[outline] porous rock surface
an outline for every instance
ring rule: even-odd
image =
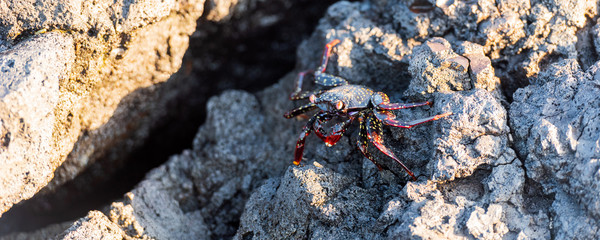
[[[294,6],[289,0],[270,1],[271,6],[260,9],[259,1],[171,1],[45,1],[41,3],[34,1],[3,1],[0,5],[0,50],[2,54],[2,95],[20,95],[18,99],[5,98],[8,105],[2,107],[2,137],[0,164],[12,167],[3,169],[0,190],[0,215],[16,203],[29,198],[39,191],[35,204],[45,205],[44,196],[54,194],[59,197],[76,199],[90,189],[90,183],[106,182],[130,160],[129,154],[145,143],[152,132],[176,116],[184,114],[171,107],[196,92],[191,91],[211,79],[190,77],[191,68],[211,69],[223,64],[221,55],[207,55],[199,60],[188,60],[181,71],[183,57],[187,49],[189,39],[202,39],[216,31],[215,26],[223,25],[230,29],[222,31],[223,37],[240,37],[282,21],[285,10]],[[39,79],[49,75],[33,84],[23,84],[13,79],[24,79],[30,75]],[[70,191],[60,189],[68,182]],[[198,21],[208,26],[195,26]],[[47,89],[39,95],[40,87]],[[26,64],[37,64],[28,69]],[[236,24],[226,24],[234,19]],[[0,232],[7,228],[0,225]],[[35,108],[25,109],[34,104]],[[77,177],[79,181],[70,181]]]
[[[0,147],[0,162],[3,166],[0,170],[0,214],[25,197],[30,197],[42,186],[51,180],[53,172],[60,163],[49,160],[58,158],[59,154],[53,149],[53,128],[56,121],[55,108],[59,101],[59,81],[70,72],[75,57],[72,38],[61,33],[51,33],[43,37],[37,36],[26,42],[16,45],[12,51],[0,53],[0,80],[2,84],[0,88],[0,136],[2,143]]]
[[[208,117],[195,138],[193,148],[173,157],[165,164],[149,173],[144,181],[103,214],[92,212],[59,237],[66,238],[81,233],[80,238],[112,234],[120,238],[176,238],[293,239],[297,238],[356,239],[599,239],[598,158],[598,92],[600,63],[588,52],[598,48],[598,27],[589,27],[589,18],[596,18],[598,1],[487,1],[475,3],[464,1],[438,1],[432,11],[419,14],[411,12],[405,1],[339,2],[330,7],[312,36],[298,48],[298,71],[317,68],[323,46],[329,41],[340,38],[327,71],[347,79],[351,84],[361,84],[387,93],[393,102],[432,100],[432,106],[395,111],[400,119],[411,120],[452,111],[450,116],[409,129],[385,127],[384,142],[419,178],[412,182],[398,165],[371,146],[371,151],[387,170],[379,171],[355,146],[356,133],[351,131],[336,146],[328,148],[314,136],[308,138],[301,166],[291,164],[296,139],[306,119],[283,119],[283,112],[301,105],[287,100],[297,72],[290,73],[278,83],[259,92],[229,91],[211,99],[207,105]],[[85,226],[92,222],[108,226],[103,230]]]
[[[586,71],[582,70],[576,60],[568,59],[552,65],[538,76],[532,84],[515,92],[510,114],[517,144],[516,149],[524,159],[529,178],[542,184],[545,194],[554,194],[556,199],[553,203],[551,211],[555,212],[557,218],[555,224],[557,238],[566,238],[579,234],[593,238],[600,238],[600,197],[597,193],[600,189],[600,161],[600,98],[600,61]]]
[[[46,186],[46,191],[51,191],[71,179],[104,155],[122,155],[143,142],[149,130],[167,114],[163,111],[153,111],[168,102],[156,85],[167,80],[180,68],[182,57],[187,48],[188,36],[195,30],[195,21],[202,13],[204,1],[144,1],[140,2],[124,1],[1,1],[0,8],[0,52],[2,68],[0,72],[2,139],[0,163],[2,167],[0,186],[0,216],[14,204],[29,198]],[[118,167],[122,158],[108,158],[106,165],[112,166],[98,171],[101,175],[109,175],[111,167]],[[174,90],[172,94],[182,91]]]
[[[228,91],[219,96],[212,98],[208,103],[209,114],[206,122],[199,131],[194,143],[194,148],[172,157],[168,162],[150,172],[142,182],[128,194],[123,202],[113,203],[106,215],[99,216],[119,226],[125,236],[133,238],[182,239],[201,239],[230,238],[234,233],[246,200],[253,189],[257,188],[265,177],[276,176],[288,165],[285,149],[278,142],[292,142],[282,137],[292,135],[293,131],[271,123],[281,118],[279,112],[264,115],[258,100],[254,95],[241,91]],[[282,136],[269,139],[265,132],[277,132],[282,131]],[[63,235],[67,236],[73,230],[69,229]]]

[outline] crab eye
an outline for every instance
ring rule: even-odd
[[[336,105],[336,109],[339,110],[340,110],[344,107],[344,103],[340,100],[341,101],[337,101]]]
[[[309,100],[311,103],[315,103],[316,99],[316,96],[315,95],[311,95],[309,96]]]

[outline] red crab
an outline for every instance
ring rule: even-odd
[[[294,156],[294,164],[299,165],[303,155],[304,146],[306,137],[313,131],[328,146],[333,146],[339,141],[346,130],[353,121],[358,119],[360,128],[357,144],[364,156],[370,160],[382,171],[382,166],[376,162],[372,155],[367,150],[367,143],[371,143],[379,150],[399,163],[406,172],[416,181],[416,176],[384,145],[382,134],[382,124],[405,128],[410,128],[416,125],[435,120],[453,114],[450,112],[430,117],[406,122],[399,121],[390,110],[395,110],[430,105],[430,102],[412,103],[390,103],[388,96],[382,92],[376,92],[364,86],[348,84],[345,79],[325,73],[327,63],[333,47],[341,41],[337,39],[328,43],[324,50],[321,64],[315,72],[309,70],[300,73],[294,92],[290,96],[291,100],[309,99],[310,103],[285,113],[284,117],[289,119],[312,110],[318,109],[317,113],[308,120],[297,141]],[[302,82],[306,74],[313,74],[315,83],[327,87],[334,87],[328,90],[312,91],[302,91]],[[331,126],[329,133],[323,129],[323,125],[334,118],[340,121]]]

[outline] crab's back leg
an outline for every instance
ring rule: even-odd
[[[295,83],[294,93],[298,93],[302,91],[302,87],[304,79],[307,74],[313,74],[315,73],[311,70],[307,70],[307,71],[300,72],[298,75],[298,77]]]
[[[340,40],[339,39],[335,39],[326,44],[326,45],[323,52],[321,64],[317,69],[316,72],[324,73],[325,72],[329,57],[330,57],[333,47],[339,43],[340,43]]]
[[[385,93],[381,92],[376,92],[376,93],[372,95],[371,100],[374,105],[379,109],[388,110],[395,110],[409,108],[430,105],[431,103],[427,101],[426,102],[412,103],[390,103],[389,97]]]
[[[310,91],[302,91],[302,86],[305,78],[307,74],[314,74],[313,70],[309,70],[307,71],[299,72],[297,80],[295,84],[294,91],[289,95],[290,100],[299,100],[308,98],[311,95],[317,95],[325,91],[324,90]]]
[[[367,134],[366,127],[366,123],[363,115],[361,114],[359,117],[360,127],[359,132],[359,136],[356,143],[360,150],[362,154],[376,165],[379,171],[383,170],[383,168],[380,164],[376,162],[375,158],[369,153],[367,149],[369,140]]]
[[[396,157],[394,153],[385,146],[382,137],[381,138],[382,132],[382,123],[376,118],[371,115],[367,116],[365,127],[367,132],[367,136],[371,143],[376,146],[376,148],[385,154],[393,159],[402,166],[402,167],[415,181],[416,179],[413,172],[409,170],[407,166],[406,166]]]
[[[340,77],[325,73],[329,58],[331,54],[333,47],[338,44],[341,40],[335,39],[328,43],[325,48],[323,54],[321,64],[315,72],[315,83],[324,86],[333,87],[347,84],[346,80]]]
[[[407,122],[403,122],[396,119],[394,115],[386,111],[381,111],[375,110],[374,113],[375,117],[387,125],[404,128],[410,128],[417,125],[436,120],[448,116],[452,114],[452,112],[448,112],[443,114],[437,115],[430,117],[415,120]]]
[[[325,86],[337,86],[347,84],[346,80],[324,73],[325,72],[329,57],[330,57],[333,47],[341,41],[338,39],[334,39],[325,46],[322,57],[321,65],[317,68],[316,73],[311,70],[304,71],[299,73],[298,76],[293,93],[290,95],[290,99],[294,100],[301,99],[305,98],[311,95],[310,93],[302,94],[302,87],[305,77],[310,74],[315,75],[315,83]],[[303,94],[305,96],[299,96]]]
[[[297,108],[285,113],[284,116],[285,118],[289,119],[312,110],[316,109],[317,107],[314,103],[310,103],[308,104],[307,104]]]

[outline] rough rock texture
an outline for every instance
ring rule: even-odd
[[[83,1],[76,2],[46,1],[42,4],[32,1],[3,1],[0,5],[0,36],[2,40],[2,86],[3,106],[1,111],[3,143],[0,147],[2,154],[1,165],[10,167],[2,169],[0,201],[0,214],[6,211],[15,203],[29,198],[52,180],[47,190],[51,190],[74,177],[101,156],[111,153],[121,155],[144,141],[148,131],[165,115],[165,111],[153,111],[166,101],[159,96],[155,85],[168,79],[181,65],[182,56],[186,49],[188,37],[195,28],[195,21],[202,12],[203,1],[190,2],[160,1],[141,2]],[[112,159],[112,164],[119,165],[117,159]]]
[[[554,225],[558,238],[582,234],[595,238],[600,238],[600,197],[598,193],[600,189],[600,161],[600,98],[600,61],[586,71],[582,71],[577,61],[570,59],[554,64],[536,78],[532,85],[518,90],[514,96],[515,101],[511,105],[510,116],[516,139],[516,148],[525,161],[525,165],[529,177],[542,184],[545,194],[554,194],[556,199],[552,205],[552,210],[558,219]]]
[[[447,64],[429,66],[429,75],[416,75],[408,85],[410,89],[435,89],[426,93],[414,91],[413,98],[433,100],[434,104],[430,109],[416,109],[397,111],[402,119],[412,119],[443,112],[454,112],[450,117],[408,130],[392,128],[385,141],[419,177],[419,181],[406,183],[403,171],[394,162],[382,157],[383,164],[392,170],[380,172],[351,145],[342,142],[328,150],[315,138],[307,145],[305,166],[288,168],[283,177],[270,179],[249,198],[235,239],[254,237],[259,239],[307,237],[312,238],[361,238],[365,239],[402,238],[496,238],[509,237],[550,238],[548,213],[540,209],[530,212],[524,204],[525,175],[521,163],[508,143],[507,114],[497,94],[483,89],[494,89],[497,80],[492,74],[482,78],[480,88],[473,88],[470,79],[461,85],[469,87],[456,92],[446,87],[443,92],[434,91],[449,83],[437,79],[448,76]],[[353,83],[363,83],[343,72],[346,59],[353,59],[352,68],[365,69],[375,61],[387,58],[364,59],[356,57],[383,46],[370,48],[343,37],[346,32],[340,31],[340,36],[333,33],[329,38],[341,38],[342,42],[336,47],[337,59],[330,68]],[[407,69],[416,69],[436,60],[436,52],[420,52],[427,55],[412,59]],[[441,39],[433,39],[428,46],[447,41]],[[329,13],[334,14],[333,9],[347,3],[341,3],[331,8]],[[370,83],[384,90],[385,84]],[[400,74],[386,69],[388,75]],[[368,38],[356,32],[356,38]],[[490,61],[485,68],[493,69]],[[466,71],[467,66],[455,71]],[[323,38],[317,34],[314,39]]]
[[[56,31],[42,36],[37,36],[15,46],[10,51],[0,52],[0,124],[0,164],[4,167],[0,168],[0,214],[10,208],[13,204],[31,196],[51,179],[53,172],[61,162],[55,160],[61,156],[53,147],[53,131],[56,121],[55,109],[59,103],[60,94],[59,87],[59,82],[68,78],[75,56],[73,47],[73,39],[68,35]]]
[[[368,148],[386,169],[380,172],[355,146],[356,132],[351,130],[335,147],[327,147],[316,137],[308,137],[301,166],[291,165],[295,141],[306,119],[283,119],[283,112],[302,105],[287,100],[297,71],[290,73],[279,82],[259,92],[227,91],[207,103],[208,118],[195,137],[193,148],[173,157],[165,164],[149,173],[144,181],[102,215],[94,212],[79,222],[97,222],[111,231],[69,229],[63,236],[87,231],[85,237],[114,234],[135,238],[185,238],[284,239],[307,238],[332,239],[599,239],[600,203],[598,196],[598,145],[600,66],[593,54],[582,54],[593,50],[598,41],[598,27],[588,22],[597,15],[598,1],[440,1],[430,12],[414,14],[404,1],[339,2],[331,6],[312,36],[298,50],[298,71],[317,67],[324,44],[334,39],[340,39],[328,66],[328,72],[388,94],[393,102],[430,100],[432,106],[394,111],[400,119],[411,120],[451,111],[451,116],[409,129],[385,127],[383,141],[419,178],[411,182],[399,165],[372,147]],[[231,9],[231,2],[210,2],[219,9]],[[212,17],[220,20],[224,16],[216,12]]]
[[[264,132],[274,131],[279,128],[269,122],[279,118],[281,114],[274,111],[267,122],[256,97],[248,93],[240,91],[228,91],[219,96],[212,98],[208,104],[209,115],[205,124],[201,128],[194,142],[194,149],[173,157],[165,164],[149,173],[146,178],[132,192],[127,194],[125,201],[113,203],[106,215],[110,221],[124,231],[128,237],[137,238],[213,239],[230,237],[234,234],[246,200],[252,190],[259,186],[265,177],[278,175],[288,164],[286,151],[282,148],[275,150],[269,148],[276,142],[289,142],[289,139],[268,139]],[[292,130],[284,130],[286,136],[292,135]],[[86,236],[92,236],[99,233],[90,233]]]
[[[426,41],[425,43],[414,48],[412,57],[410,61],[409,71],[414,78],[408,88],[404,93],[405,97],[418,98],[417,95],[426,96],[434,92],[441,92],[464,91],[478,88],[490,91],[495,91],[496,96],[500,97],[500,80],[494,75],[494,71],[489,58],[484,55],[482,46],[469,42],[460,42],[456,54],[453,50],[450,42],[442,38],[433,38]]]
[[[41,239],[53,239],[60,234],[62,234],[67,229],[73,225],[73,220],[61,223],[52,224],[43,228],[34,231],[28,232],[23,232],[13,233],[0,237],[0,239],[5,240],[18,240]]]
[[[65,84],[64,98],[58,110],[66,119],[56,124],[62,129],[55,134],[59,136],[60,146],[72,146],[65,161],[55,173],[55,177],[46,189],[51,191],[65,182],[72,179],[84,169],[100,158],[105,158],[103,165],[111,165],[116,169],[124,160],[114,156],[125,154],[143,143],[152,127],[158,124],[169,112],[164,110],[170,95],[183,91],[159,86],[168,80],[182,86],[191,84],[175,80],[178,76],[171,77],[181,66],[183,55],[187,49],[189,35],[195,30],[195,22],[202,12],[202,1],[151,1],[149,2],[124,3],[116,12],[109,12],[115,27],[107,28],[96,26],[88,30],[88,36],[83,37],[78,56],[80,68],[74,70],[81,71],[82,75]],[[110,175],[111,168],[99,168],[98,175]],[[63,135],[78,137],[73,140]],[[102,3],[98,3],[93,7],[101,7]],[[92,43],[103,44],[98,47]],[[103,37],[109,41],[102,42]]]
[[[583,34],[578,35],[578,30],[586,26],[586,17],[592,18],[598,14],[598,1],[544,1],[482,0],[475,3],[468,1],[437,1],[433,10],[425,14],[415,14],[411,12],[404,1],[374,1],[373,6],[370,10],[382,15],[378,22],[384,23],[403,36],[408,46],[415,45],[414,41],[422,42],[433,36],[443,36],[448,39],[467,40],[481,45],[489,58],[496,63],[497,75],[503,79],[502,84],[509,99],[513,93],[517,88],[527,85],[526,78],[536,75],[546,63],[556,61],[561,58],[577,58],[586,63],[592,63],[596,60],[590,61],[588,53],[591,49],[591,44],[586,43],[590,39]]]
[[[420,126],[410,130],[392,128],[386,141],[419,176],[419,181],[406,183],[385,172],[377,173],[372,165],[353,150],[346,160],[364,162],[359,168],[343,167],[345,163],[327,153],[307,147],[305,167],[290,167],[283,177],[269,180],[251,196],[247,204],[235,239],[256,238],[260,239],[306,237],[311,238],[344,238],[505,239],[550,239],[552,235],[570,238],[597,238],[597,217],[592,210],[587,215],[580,212],[596,205],[594,178],[597,168],[593,157],[580,167],[589,173],[579,172],[574,184],[567,184],[568,194],[552,195],[544,181],[532,177],[528,159],[517,159],[510,131],[505,97],[497,93],[499,80],[494,75],[516,77],[536,75],[540,68],[548,68],[538,55],[558,54],[558,58],[579,56],[575,44],[561,41],[575,39],[575,30],[586,24],[574,20],[585,14],[595,14],[595,5],[590,5],[580,14],[560,10],[552,17],[550,36],[568,32],[556,32],[562,27],[571,31],[571,38],[546,38],[518,28],[527,21],[512,17],[495,19],[492,14],[483,19],[470,21],[456,12],[446,13],[459,19],[453,33],[440,38],[427,39],[448,32],[442,29],[424,33],[413,28],[431,28],[449,26],[442,20],[424,21],[438,17],[440,7],[428,14],[418,15],[410,13],[403,5],[393,1],[367,3],[339,3],[332,6],[313,37],[322,43],[334,38],[342,39],[331,72],[357,83],[381,89],[398,99],[397,87],[408,86],[403,96],[411,100],[434,100],[432,109],[400,110],[402,119],[413,119],[432,114],[451,111],[455,114],[427,126]],[[397,20],[392,27],[385,22],[386,12],[382,10],[384,20],[369,18],[369,10],[382,3],[402,11],[388,11]],[[529,68],[517,65],[509,71],[503,68],[507,58],[522,52],[521,58],[528,58]],[[387,68],[394,63],[410,71],[412,79],[408,85],[390,76],[399,76],[396,69]],[[541,125],[534,122],[544,118],[519,109],[518,113],[527,116],[520,128]],[[521,11],[478,2],[476,11],[487,8],[503,11]],[[318,48],[307,43],[299,52],[300,56],[318,53]],[[531,51],[522,38],[551,49]],[[592,118],[598,113],[567,105],[573,111]],[[537,170],[540,176],[551,177],[546,171],[560,172],[555,167],[549,170],[542,164]],[[534,3],[536,9],[561,7],[559,3]],[[556,84],[535,93],[543,96],[556,88]],[[589,155],[597,151],[589,147],[579,151]],[[572,193],[579,193],[581,200],[567,198]],[[419,47],[409,47],[421,39],[426,41]],[[388,165],[391,170],[401,176],[401,169]],[[454,8],[466,7],[463,2],[454,2]],[[589,141],[593,147],[597,137],[591,134]],[[550,155],[558,163],[563,167],[565,161]],[[570,100],[571,94],[555,93]],[[555,140],[556,145],[566,144],[565,140]],[[543,112],[545,108],[536,106],[531,108]],[[564,114],[552,115],[562,120]],[[420,25],[414,22],[423,20],[426,24]],[[565,82],[552,76],[552,81]],[[573,87],[558,88],[572,91]],[[567,119],[586,119],[576,116]],[[468,24],[475,27],[460,28]],[[577,204],[585,200],[590,204]],[[564,17],[571,21],[560,22]],[[497,29],[502,26],[510,31]],[[597,108],[595,103],[587,107]],[[554,100],[545,100],[549,105]],[[494,63],[501,68],[495,70]]]
[[[64,234],[57,236],[57,239],[117,239],[123,239],[125,235],[122,229],[116,224],[112,222],[104,215],[98,211],[90,211],[88,215],[74,223]]]
[[[74,40],[70,47],[75,50],[75,60],[70,63],[71,69],[60,82],[57,104],[54,109],[55,120],[51,127],[52,139],[47,142],[54,157],[38,161],[49,169],[44,172],[34,172],[28,177],[35,178],[36,185],[0,210],[0,214],[15,202],[27,198],[45,186],[30,205],[40,209],[54,208],[46,203],[64,204],[66,208],[70,202],[61,199],[77,200],[92,189],[91,183],[99,185],[110,180],[124,166],[132,166],[130,153],[137,151],[158,131],[168,132],[174,128],[181,131],[181,127],[164,127],[174,118],[187,118],[180,115],[192,115],[199,119],[203,118],[203,113],[190,114],[189,111],[204,112],[190,106],[203,102],[210,96],[232,85],[247,87],[276,72],[277,76],[289,70],[257,70],[258,63],[248,67],[242,65],[247,59],[227,59],[234,52],[254,52],[243,49],[254,46],[247,39],[262,35],[279,37],[269,49],[296,49],[289,39],[302,37],[308,24],[303,21],[329,1],[309,5],[310,1],[275,0],[266,2],[253,0],[239,1],[200,1],[77,1],[73,2],[51,1],[40,3],[33,1],[7,1],[0,3],[0,50],[12,51],[13,45],[25,41],[33,35],[44,38],[47,32],[61,33]],[[262,53],[258,55],[275,59],[262,64],[274,69],[286,64],[291,67],[293,58],[289,53],[282,57]],[[283,21],[302,21],[278,33],[271,33],[270,27]],[[211,71],[228,64],[236,67],[224,77],[211,75]],[[294,7],[305,7],[310,13],[302,15],[297,13],[288,14]],[[235,48],[221,49],[224,39],[238,44]],[[189,40],[195,41],[194,49],[187,50]],[[193,52],[199,50],[210,49],[210,54]],[[175,132],[162,134],[173,138],[177,137]],[[186,50],[188,58],[182,63],[182,58]],[[234,76],[240,79],[230,80],[227,76]],[[152,144],[160,144],[160,140],[154,139]],[[189,59],[192,54],[198,58]],[[190,138],[195,134],[191,133],[186,137]],[[267,45],[270,41],[260,41]]]

